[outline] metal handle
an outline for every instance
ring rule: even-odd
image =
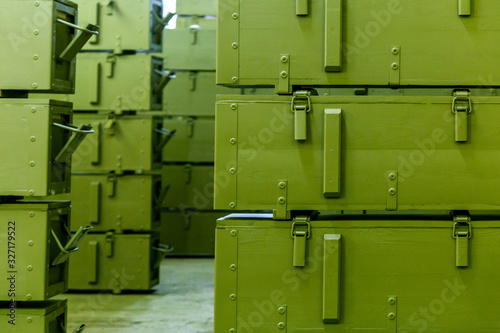
[[[83,47],[91,37],[99,34],[99,26],[91,24],[87,24],[86,28],[81,27],[75,24],[65,21],[61,19],[57,19],[57,22],[78,30],[80,31],[64,50],[62,52],[59,57],[62,61],[70,61],[74,59],[76,55]]]
[[[86,125],[82,124],[77,127],[74,125],[65,125],[57,123],[53,123],[54,126],[61,128],[68,131],[72,132],[74,133],[55,158],[55,162],[60,163],[64,163],[68,161],[73,153],[74,153],[86,136],[88,134],[95,133],[91,125]]]
[[[159,24],[153,29],[154,33],[156,33],[161,32],[165,27],[165,26],[169,24],[170,20],[177,14],[169,12],[164,18],[159,15],[158,14],[156,11],[152,11],[153,16],[156,21]]]
[[[57,22],[61,23],[65,25],[81,31],[89,33],[93,35],[98,35],[100,31],[96,30],[91,30],[87,25],[87,28],[84,28],[72,23],[65,21],[61,19],[57,19]]]
[[[154,199],[154,200],[157,205],[162,205],[162,203],[170,188],[170,185],[167,185],[161,192],[158,197],[155,194]]]
[[[324,67],[326,72],[339,72],[342,68],[342,0],[325,0],[325,44]]]
[[[166,128],[162,128],[160,129],[155,129],[155,133],[156,132],[161,134],[165,136],[160,141],[155,149],[155,152],[157,152],[161,151],[164,147],[176,133],[176,129],[172,130],[164,129]]]
[[[166,71],[162,70],[154,69],[154,73],[158,74],[161,78],[154,92],[155,94],[159,94],[165,87],[170,80],[171,79],[171,75],[175,72],[171,71]]]
[[[56,243],[60,250],[60,252],[57,256],[52,263],[53,266],[58,265],[64,262],[68,259],[70,253],[74,252],[78,250],[78,246],[81,240],[92,228],[90,225],[86,227],[80,227],[74,235],[70,239],[65,246],[63,246],[53,229],[51,229],[51,233]],[[67,229],[66,231],[70,236],[71,234]]]
[[[165,253],[169,253],[173,251],[174,250],[173,246],[169,245],[159,244],[157,246],[153,246],[152,249],[159,252]]]

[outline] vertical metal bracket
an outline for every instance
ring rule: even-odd
[[[188,137],[191,138],[194,136],[194,126],[195,122],[193,118],[188,118],[186,122],[186,124],[188,128]]]
[[[189,77],[190,82],[191,80],[191,84],[190,91],[194,91],[196,90],[197,82],[197,76],[198,76],[197,72],[190,72]]]
[[[96,241],[90,241],[88,244],[88,250],[89,255],[87,275],[88,277],[88,282],[89,284],[93,284],[97,283],[98,277],[98,263],[99,247],[99,243]]]
[[[114,75],[114,69],[116,62],[116,56],[113,54],[108,54],[106,58],[106,69],[105,74],[107,78],[112,78]]]
[[[307,16],[309,12],[309,0],[296,0],[296,15],[299,16]]]
[[[92,224],[98,224],[100,221],[100,212],[101,190],[101,183],[98,181],[92,181],[90,184],[89,188],[90,192],[89,205],[89,222]]]
[[[391,47],[391,53],[390,74],[390,85],[393,86],[399,86],[400,84],[400,78],[401,56],[401,46],[397,45]]]
[[[279,333],[286,333],[287,331],[287,306],[285,305],[277,305],[276,326],[276,332]]]
[[[311,233],[311,229],[309,221],[310,220],[310,216],[297,216],[294,220],[291,230],[291,236],[294,240],[293,251],[293,267],[305,267],[306,255],[306,240],[310,237]]]
[[[115,134],[116,120],[116,115],[112,114],[111,114],[106,117],[104,125],[104,128],[107,135],[112,136]]]
[[[470,16],[471,14],[471,0],[458,0],[458,12],[459,16]]]
[[[290,81],[290,55],[288,54],[281,54],[279,62],[279,76],[277,92],[279,94],[291,94],[292,92]]]
[[[340,318],[340,280],[341,236],[340,234],[325,234],[324,239],[323,274],[323,311],[322,316],[324,324],[335,324],[339,322]]]
[[[311,110],[312,108],[310,96],[311,96],[311,91],[302,90],[295,92],[293,97],[291,101],[291,110],[294,114],[294,139],[298,141],[302,141],[307,140],[307,115]]]
[[[191,182],[192,172],[192,168],[191,164],[187,164],[184,166],[185,178],[185,184],[190,184]]]
[[[386,203],[386,209],[389,211],[393,211],[397,210],[398,204],[398,172],[396,171],[389,171],[387,172],[386,173],[387,187],[386,198],[387,196]]]
[[[286,180],[278,180],[277,195],[277,204],[276,208],[273,212],[273,218],[277,220],[289,220],[290,218],[290,212],[287,208],[287,202],[288,200],[287,195],[288,181]]]
[[[452,104],[452,112],[455,116],[455,142],[466,142],[468,139],[468,118],[472,110],[472,102],[470,98],[470,92],[466,90],[460,90],[454,92],[454,96]]]
[[[107,232],[105,235],[105,255],[108,257],[113,257],[114,247],[114,233],[112,232]]]
[[[194,24],[189,27],[190,28],[191,38],[191,45],[193,45],[197,44],[198,36],[198,31],[199,31],[201,27],[198,25]]]
[[[114,197],[115,195],[117,178],[116,174],[113,172],[112,172],[107,175],[106,188],[106,192],[108,197]]]
[[[397,296],[393,295],[391,295],[387,297],[387,332],[390,333],[396,333],[397,331]]]
[[[341,166],[341,119],[342,113],[341,109],[324,109],[324,143],[323,152],[324,156],[323,161],[323,196],[326,198],[335,198],[340,196],[341,178],[340,180]]]
[[[469,246],[468,242],[472,235],[472,230],[470,222],[471,220],[469,213],[467,211],[454,213],[453,218],[454,222],[452,235],[456,242],[456,267],[468,267],[469,261]]]

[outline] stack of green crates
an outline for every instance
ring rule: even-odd
[[[213,211],[214,175],[215,103],[216,94],[238,94],[253,95],[265,93],[265,89],[248,89],[217,86],[215,82],[216,52],[216,33],[215,26],[216,0],[182,0],[177,2],[177,27],[173,29],[166,29],[164,33],[164,67],[173,73],[172,78],[164,90],[163,109],[165,114],[164,127],[176,131],[176,135],[164,149],[162,174],[164,185],[170,187],[163,200],[162,221],[162,242],[172,245],[173,249],[169,256],[190,256],[213,255],[215,250],[215,220],[226,213]]]
[[[159,265],[167,249],[160,244],[160,201],[163,190],[160,176],[154,174],[155,170],[161,167],[162,149],[173,134],[163,128],[161,116],[154,112],[162,109],[162,90],[169,79],[169,73],[163,70],[163,61],[161,57],[162,35],[166,21],[163,17],[162,1],[154,0],[141,1],[137,0],[109,1],[82,1],[80,8],[80,19],[95,20],[101,25],[100,35],[93,38],[78,56],[79,67],[77,71],[76,92],[74,96],[67,96],[74,104],[76,121],[92,124],[95,134],[83,141],[72,160],[73,173],[72,178],[74,191],[67,199],[71,200],[74,217],[72,229],[80,223],[91,225],[93,229],[81,245],[79,253],[72,258],[69,269],[69,290],[111,290],[116,293],[126,290],[149,290],[159,282]]]
[[[50,299],[68,290],[68,256],[78,250],[78,244],[89,228],[74,224],[75,234],[70,234],[70,203],[66,201],[34,200],[38,198],[70,192],[71,155],[86,135],[92,133],[91,127],[85,125],[73,126],[72,103],[57,101],[42,95],[36,99],[28,99],[28,92],[55,93],[73,93],[75,81],[75,56],[79,50],[99,28],[94,25],[77,26],[77,5],[65,0],[42,0],[38,1],[12,0],[0,2],[2,37],[0,41],[0,131],[2,160],[0,164],[0,217],[2,224],[0,235],[1,275],[0,312],[0,332],[66,332],[66,299]]]
[[[268,210],[269,214],[232,214],[218,221],[216,235],[215,332],[352,332],[356,331],[407,332],[483,332],[499,330],[498,314],[492,305],[500,291],[497,258],[500,254],[500,173],[496,162],[500,162],[499,98],[500,75],[499,45],[491,42],[500,37],[497,15],[500,3],[486,0],[430,1],[251,0],[219,1],[217,21],[217,83],[228,86],[274,86],[277,96],[217,96],[214,209],[239,211]],[[317,87],[328,87],[327,96],[317,94]]]

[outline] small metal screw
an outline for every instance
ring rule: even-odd
[[[283,322],[279,322],[278,324],[278,328],[281,330],[283,330],[285,327],[285,323]]]
[[[286,71],[282,71],[280,74],[280,75],[282,78],[286,78],[288,75]]]
[[[278,311],[280,314],[284,314],[286,310],[285,309],[284,307],[279,307]]]
[[[34,212],[30,212],[29,215],[30,217],[34,217],[35,215],[35,213]],[[31,189],[31,191],[32,191],[32,190]]]
[[[230,141],[230,143],[234,145],[234,143],[235,145],[237,141],[236,138],[231,138]]]
[[[286,56],[282,56],[281,59],[282,63],[287,63],[288,62],[288,58]]]
[[[236,295],[235,294],[231,294],[230,297],[231,300],[234,301],[236,300]]]
[[[32,265],[28,265],[27,268],[28,271],[32,271],[33,269]]]
[[[394,188],[390,188],[389,191],[388,191],[390,195],[395,195],[396,191],[396,189]]]
[[[233,78],[232,76],[232,81],[233,83],[237,83],[238,81],[238,79],[235,75]]]
[[[238,13],[233,13],[232,16],[232,18],[236,20],[236,18],[237,20],[239,16]]]
[[[228,330],[230,331],[228,332],[232,333],[235,333],[237,331],[233,328],[232,328]]]
[[[395,180],[396,178],[396,174],[395,173],[391,173],[390,172],[389,177],[391,180]]]
[[[31,136],[30,139],[31,142],[35,142],[36,141],[36,137],[35,136]]]
[[[388,318],[391,320],[394,320],[396,316],[395,315],[395,314],[391,312],[391,313],[388,314]]]
[[[284,204],[286,200],[285,199],[284,197],[279,197],[278,201],[280,204]]]
[[[39,35],[39,31],[40,30],[36,29],[32,32],[34,32],[34,35]]]
[[[33,57],[34,60],[38,60],[39,58],[40,57],[36,54],[34,54]]]
[[[230,170],[229,170],[231,174],[235,174],[236,173],[236,169],[234,168],[230,168]]]
[[[34,4],[36,7],[40,6],[40,1],[35,1]]]
[[[399,53],[399,49],[397,48],[393,48],[392,51],[393,54],[396,55]]]
[[[230,267],[231,270],[234,271],[236,270],[236,265],[235,264],[231,264]]]
[[[32,107],[31,111],[32,113],[36,113],[36,108],[34,107]]]
[[[286,183],[284,182],[279,182],[279,186],[282,190],[283,189],[286,187]]]
[[[28,317],[27,320],[28,323],[31,323],[32,322],[32,318],[30,317]],[[29,293],[27,296],[28,299],[31,299],[31,295]]]
[[[35,90],[38,86],[38,84],[37,83],[33,83],[32,86]]]
[[[496,91],[496,89],[492,88],[490,89],[490,93],[495,93]]]
[[[34,243],[33,240],[29,240],[28,243],[29,246],[33,246]]]
[[[234,209],[236,206],[235,202],[232,202],[229,204],[230,208]]]
[[[31,167],[34,167],[35,166],[35,162],[33,161],[31,161],[30,164]]]
[[[238,104],[235,103],[231,104],[231,108],[232,110],[236,110],[237,109],[237,105]]]
[[[237,231],[236,230],[232,230],[230,233],[233,237],[237,235]]]
[[[391,66],[393,70],[397,70],[399,67],[397,63],[393,63]]]
[[[34,194],[34,190],[29,190],[29,192],[28,192],[30,196],[33,196]]]
[[[238,43],[234,42],[233,44],[232,42],[232,47],[233,49],[237,49],[238,47]]]
[[[394,305],[396,301],[395,302],[395,298],[392,298],[392,297],[388,299],[388,303],[392,305]]]

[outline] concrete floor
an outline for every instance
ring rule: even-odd
[[[151,293],[114,295],[106,293],[80,294],[63,294],[57,298],[68,298],[68,333],[83,323],[88,326],[83,333],[104,332],[109,333],[118,332],[123,333],[127,332],[208,333],[213,333],[214,266],[214,258],[169,258],[162,261],[160,275],[160,283]]]

